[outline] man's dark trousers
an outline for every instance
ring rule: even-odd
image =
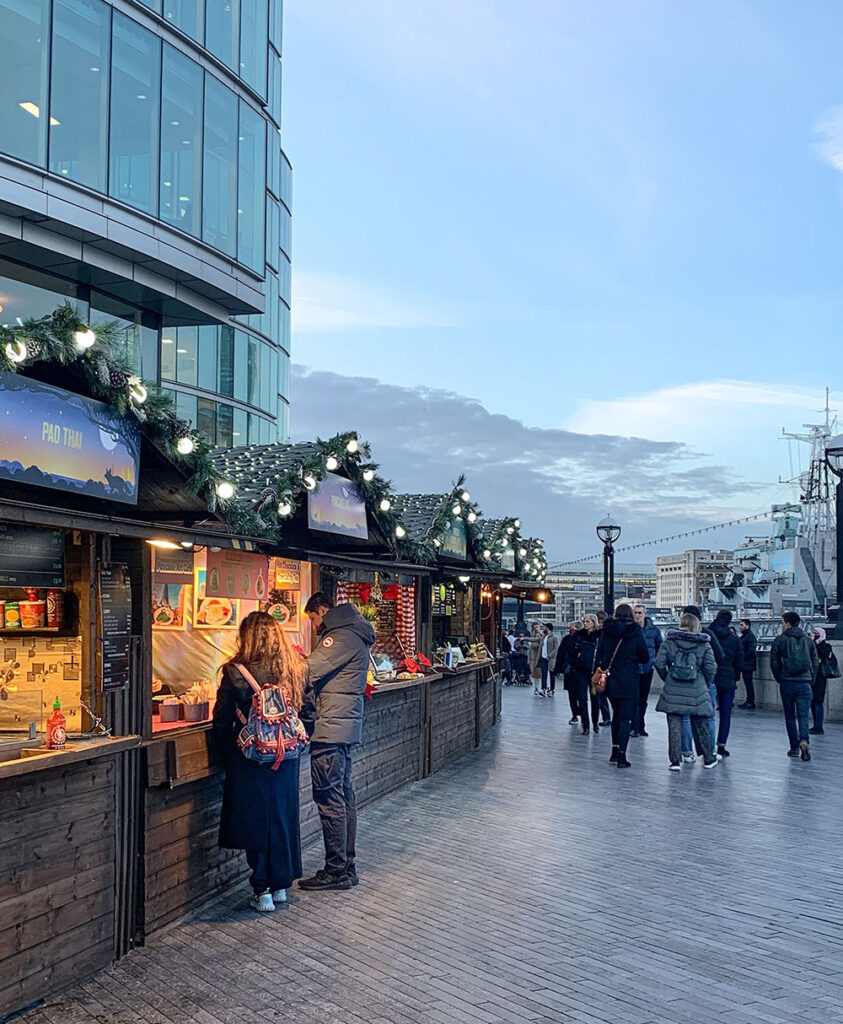
[[[356,801],[351,779],[351,746],[347,744],[312,743],[310,750],[313,799],[318,808],[322,826],[326,854],[325,869],[334,876],[344,876],[355,864],[355,851],[357,816]]]
[[[753,678],[754,674],[754,670],[750,669],[744,669],[742,672],[742,676],[746,692],[746,703],[755,704],[756,699]]]
[[[809,716],[810,706],[813,694],[810,680],[783,680],[779,682],[780,690],[786,725],[791,750],[798,749],[801,741],[809,742]]]
[[[653,676],[653,669],[639,673],[639,687],[638,698],[633,710],[632,729],[640,733],[645,732],[645,719]]]

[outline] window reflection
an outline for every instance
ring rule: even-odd
[[[205,21],[205,47],[234,71],[238,71],[238,56],[240,35],[239,0],[206,0]]]
[[[193,385],[197,385],[198,381],[198,327],[181,327],[177,329],[176,344],[176,379],[181,383]]]
[[[199,398],[197,402],[197,412],[196,427],[199,433],[202,434],[211,445],[216,445],[217,441],[216,418],[216,403],[208,399],[203,398]]]
[[[238,101],[234,93],[208,74],[205,88],[203,204],[203,238],[210,244],[231,256],[235,256],[237,237],[237,185]]]
[[[106,188],[106,171],[110,22],[111,8],[98,0],[55,0],[53,15],[53,40],[51,70],[51,97],[49,130],[50,170],[103,192]]]
[[[163,13],[165,20],[176,26],[192,38],[202,43],[204,36],[204,0],[164,0]]]
[[[264,228],[266,188],[265,179],[266,157],[266,121],[241,99],[240,105],[238,205],[238,260],[256,270],[262,270],[265,264]]]
[[[156,213],[158,205],[158,186],[159,90],[161,43],[158,37],[116,11],[114,15],[112,49],[110,160],[109,192],[112,196],[147,212]]]
[[[49,0],[0,0],[0,34],[5,52],[3,74],[5,80],[0,98],[0,145],[5,152],[31,163],[44,166],[46,157],[47,113],[47,48],[45,44],[49,31]]]
[[[196,236],[200,235],[202,156],[203,74],[200,66],[165,43],[164,48],[162,78],[162,106],[161,129],[160,215],[162,219]]]
[[[90,319],[92,323],[112,322],[117,324],[116,353],[127,362],[134,372],[146,380],[156,381],[158,377],[158,332],[155,325],[154,316],[109,296],[92,293]]]
[[[214,392],[218,391],[218,362],[219,358],[218,347],[220,328],[215,326],[201,326],[199,330],[198,357],[199,362],[198,377],[198,386],[205,390]]]
[[[266,97],[267,75],[267,43],[268,11],[267,0],[240,0],[240,49],[239,76],[262,96]]]
[[[177,329],[171,327],[162,329],[161,336],[160,361],[161,373],[161,378],[165,380],[176,380],[176,341]]]
[[[78,288],[70,283],[6,261],[0,261],[0,323],[13,322],[19,317],[23,320],[45,316],[67,301],[77,310],[81,320],[88,316],[88,304],[76,298]]]

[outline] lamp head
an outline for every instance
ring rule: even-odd
[[[620,537],[621,531],[621,527],[612,515],[608,514],[596,525],[596,531],[599,538],[604,544],[612,544]]]
[[[830,439],[825,453],[828,464],[834,473],[839,477],[843,476],[843,434],[840,434]]]

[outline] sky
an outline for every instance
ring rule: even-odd
[[[777,435],[820,420],[827,385],[836,408],[843,301],[843,6],[836,0],[555,0],[425,0],[285,0],[284,142],[294,169],[292,437],[326,436],[330,429],[359,429],[399,490],[445,490],[463,472],[486,515],[519,514],[528,533],[543,537],[552,560],[586,556],[595,550],[594,524],[610,509],[624,527],[622,544],[638,543],[756,513],[797,495],[787,483],[807,457]],[[643,550],[653,555],[690,546],[727,546],[763,529],[754,524]]]

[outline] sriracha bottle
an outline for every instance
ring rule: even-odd
[[[46,744],[48,749],[55,750],[61,750],[65,749],[66,743],[66,720],[60,709],[61,707],[58,695],[53,705],[53,712],[48,718],[47,723]]]

